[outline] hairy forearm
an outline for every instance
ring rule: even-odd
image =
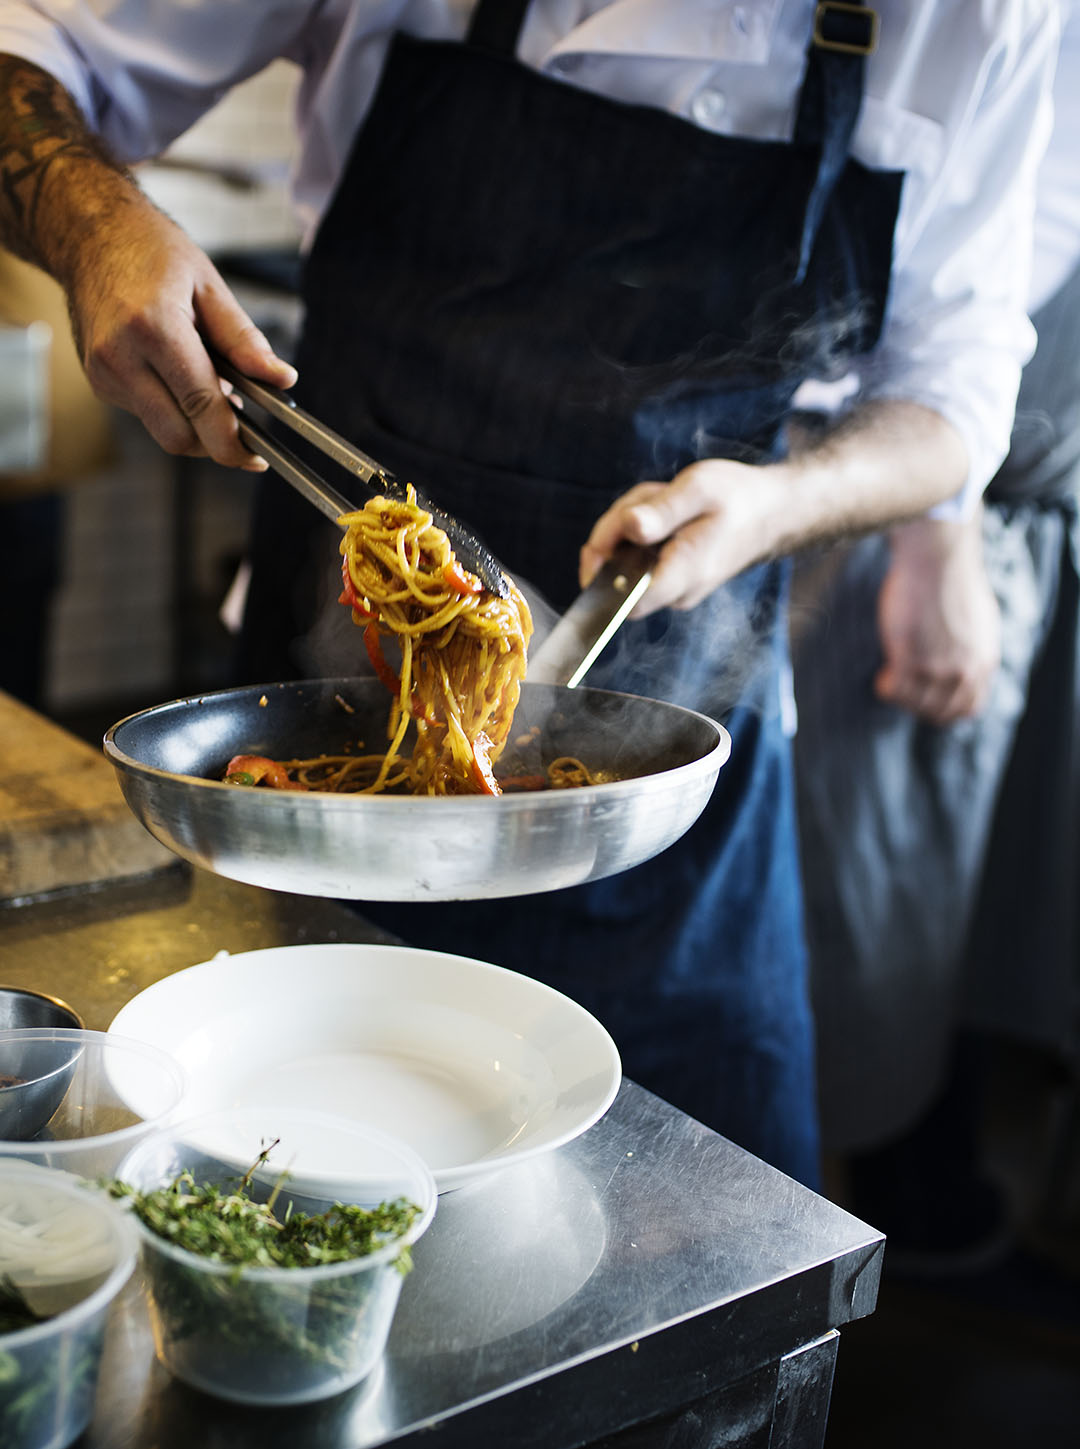
[[[921,516],[962,489],[968,470],[967,449],[954,427],[940,413],[911,402],[884,400],[867,404],[823,436],[794,436],[790,459],[776,466],[778,490],[785,504],[775,516],[777,529],[772,551],[782,554],[819,540],[860,534]]]
[[[99,138],[88,128],[75,103],[59,82],[41,68],[14,56],[0,54],[0,246],[38,266],[69,286],[76,276],[82,245],[89,231],[122,231],[124,212],[134,204],[149,204],[128,172],[111,158]]]
[[[623,539],[659,549],[651,587],[634,612],[640,616],[663,607],[692,608],[717,587],[755,563],[793,553],[811,544],[861,534],[917,517],[962,489],[968,470],[967,451],[959,434],[939,413],[912,403],[880,401],[865,406],[823,437],[809,434],[793,437],[790,455],[782,461],[758,466],[724,459],[704,459],[688,465],[669,482],[645,481],[625,492],[599,517],[581,550],[579,573],[584,587]]]
[[[227,400],[207,347],[221,351],[237,369],[279,388],[293,385],[295,369],[278,357],[233,296],[206,253],[144,194],[131,175],[111,158],[62,86],[46,72],[13,56],[0,54],[0,246],[50,273],[64,289],[81,362],[98,398],[136,414],[163,448],[175,454],[212,457],[219,463],[262,471],[266,465],[246,448],[239,436],[235,411]]]

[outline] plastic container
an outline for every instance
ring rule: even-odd
[[[57,1168],[90,1180],[111,1176],[122,1159],[138,1141],[168,1121],[182,1103],[186,1080],[182,1067],[161,1048],[113,1034],[70,1028],[46,1027],[0,1030],[0,1079],[10,1084],[0,1086],[0,1161],[11,1159]]]
[[[402,1196],[421,1209],[408,1231],[367,1256],[317,1267],[239,1267],[212,1262],[158,1237],[136,1220],[156,1351],[161,1362],[175,1377],[211,1395],[249,1405],[297,1404],[325,1398],[355,1386],[371,1372],[383,1353],[404,1279],[397,1263],[401,1250],[425,1232],[434,1214],[438,1194],[430,1170],[410,1148],[372,1127],[312,1112],[270,1107],[242,1109],[200,1117],[152,1135],[125,1159],[118,1172],[120,1179],[143,1192],[172,1183],[185,1168],[197,1181],[233,1190],[264,1149],[276,1142],[268,1162],[251,1178],[250,1195],[265,1202],[288,1170],[274,1207],[280,1218],[291,1201],[295,1210],[318,1213],[340,1202],[369,1208]]]
[[[34,1325],[0,1333],[0,1444],[6,1449],[64,1449],[78,1438],[91,1419],[109,1308],[135,1267],[137,1245],[131,1222],[102,1192],[89,1188],[64,1173],[17,1162],[0,1163],[0,1275],[12,1282],[35,1313],[53,1315]],[[48,1247],[50,1241],[70,1245],[70,1255],[62,1257]],[[33,1236],[14,1230],[12,1224],[37,1230]]]

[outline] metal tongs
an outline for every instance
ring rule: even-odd
[[[236,369],[220,355],[210,352],[217,371],[240,395],[286,426],[361,481],[372,497],[382,495],[404,502],[407,490],[394,474],[296,404],[287,393],[254,380]],[[285,480],[335,523],[343,515],[356,511],[357,505],[336,490],[287,446],[270,436],[263,427],[244,411],[237,409],[240,436],[247,446],[264,459]],[[432,514],[433,522],[446,533],[457,558],[467,570],[479,577],[485,588],[502,599],[509,596],[509,584],[499,563],[483,543],[455,518],[437,508],[416,489],[417,504]]]

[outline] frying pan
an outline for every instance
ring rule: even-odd
[[[223,784],[220,779],[231,756],[242,752],[282,759],[357,750],[358,740],[370,753],[385,749],[389,696],[376,679],[340,678],[232,689],[177,700],[131,715],[109,729],[103,744],[131,810],[152,835],[185,860],[223,876],[265,888],[306,895],[359,900],[425,901],[503,897],[552,890],[615,874],[656,855],[682,836],[704,808],[731,746],[726,730],[705,715],[660,701],[600,690],[525,682],[510,740],[540,727],[527,749],[513,744],[515,773],[533,773],[557,755],[571,754],[618,777],[597,786],[486,797],[391,797],[288,792]]]

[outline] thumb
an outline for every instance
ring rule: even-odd
[[[206,342],[214,347],[240,371],[251,377],[280,388],[291,388],[299,377],[295,368],[275,353],[269,342],[222,282],[207,288],[198,295],[197,304],[200,328]]]
[[[639,499],[643,503],[669,486],[654,481],[636,485],[611,505],[594,524],[580,554],[579,577],[581,587],[587,587],[596,573],[623,541],[645,543],[636,531],[638,525],[628,523]]]

